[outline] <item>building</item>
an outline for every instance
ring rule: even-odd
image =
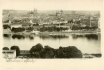
[[[28,50],[20,50],[20,54],[30,54],[30,51]]]
[[[21,28],[22,26],[22,24],[11,24],[11,29],[14,28]]]
[[[2,51],[3,55],[3,58],[16,58],[16,50],[4,50]]]
[[[20,50],[20,56],[29,56],[30,55],[30,51],[28,50]]]

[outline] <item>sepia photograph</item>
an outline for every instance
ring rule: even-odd
[[[102,14],[102,10],[101,12],[102,6],[102,0],[87,0],[84,1],[80,0],[64,0],[52,0],[42,0],[30,0],[32,1],[26,0],[20,1],[12,0],[12,2],[10,1],[4,1],[6,2],[1,1],[2,15],[1,19],[2,18],[1,22],[3,45],[1,48],[2,48],[2,59],[5,60],[13,60],[13,59],[17,60],[36,59],[34,60],[41,59],[53,59],[51,60],[58,59],[62,59],[60,60],[66,59],[70,60],[72,59],[76,60],[78,59],[82,60],[84,59],[89,60],[87,59],[92,59],[92,60],[97,58],[98,59],[102,58],[101,39],[101,34]]]
[[[3,10],[3,14],[2,12],[3,18],[2,22],[3,24],[3,37],[4,43],[3,52],[2,52],[4,56],[2,57],[7,58],[48,58],[97,58],[101,57],[101,50],[100,41],[101,37],[100,22],[100,12],[98,11],[78,11],[60,10],[56,10],[42,11],[37,10],[39,9],[34,9],[32,10],[27,11],[23,10]]]

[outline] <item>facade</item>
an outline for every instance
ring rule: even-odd
[[[22,55],[26,54],[30,54],[30,51],[28,50],[20,50],[20,54],[24,54]]]
[[[22,24],[11,24],[11,30],[13,28],[17,28],[22,27]]]
[[[15,58],[16,56],[16,50],[4,50],[2,51],[3,55],[3,58]]]
[[[99,21],[97,17],[93,17],[90,22],[90,25],[93,27],[94,26],[98,27],[98,21]]]
[[[20,50],[20,56],[25,57],[25,56],[29,56],[30,55],[30,51],[28,50]]]
[[[3,23],[3,25],[11,25],[8,23]]]

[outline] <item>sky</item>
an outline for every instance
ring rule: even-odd
[[[21,10],[33,10],[35,8],[38,10],[62,10],[60,9],[65,10],[102,10],[102,4],[103,0],[1,0],[1,7],[2,9],[6,9]]]

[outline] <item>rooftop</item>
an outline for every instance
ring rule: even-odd
[[[3,50],[2,53],[12,53],[16,52],[16,50]]]

